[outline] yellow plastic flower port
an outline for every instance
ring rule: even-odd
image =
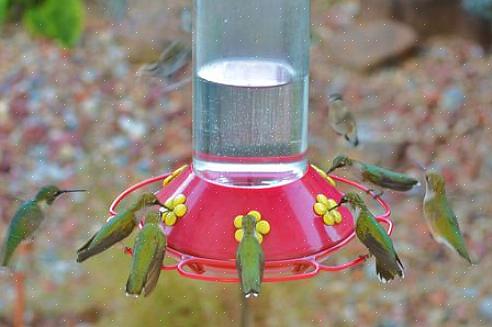
[[[163,186],[166,186],[171,183],[172,179],[173,180],[183,172],[188,166],[189,165],[184,165],[174,171],[168,176],[163,180]]]
[[[327,198],[324,194],[318,194],[316,197],[316,201],[314,205],[313,204],[313,209],[316,215],[322,217],[324,224],[331,226],[342,222],[342,216],[337,209],[329,210],[337,206],[337,202],[335,200]]]
[[[185,204],[186,200],[186,195],[180,194],[172,198],[167,199],[164,204],[167,207],[162,209],[162,219],[164,223],[168,226],[172,226],[176,224],[177,220],[185,215],[188,209]]]
[[[325,179],[334,187],[336,187],[336,182],[324,171],[318,167],[312,164],[311,163],[311,167],[314,169]]]
[[[254,210],[247,213],[247,215],[251,215],[255,217],[256,221],[257,221],[255,235],[261,245],[263,241],[264,236],[270,232],[270,225],[267,220],[262,220],[262,217],[259,211]],[[234,218],[234,225],[236,229],[234,236],[237,242],[241,241],[244,235],[244,231],[242,228],[242,220],[245,215],[239,215]]]

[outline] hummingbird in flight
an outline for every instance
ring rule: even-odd
[[[426,190],[423,207],[424,211],[424,216],[434,239],[439,243],[447,246],[458,253],[462,257],[471,264],[473,263],[471,259],[461,232],[459,226],[457,218],[446,196],[445,183],[444,177],[436,171],[430,170],[425,173],[426,183]]]
[[[377,221],[373,214],[369,210],[361,197],[357,193],[349,192],[344,195],[341,200],[339,205],[344,203],[348,203],[356,213],[356,234],[358,238],[366,247],[376,260],[376,270],[379,280],[384,283],[391,281],[397,276],[404,279],[404,268],[395,250],[391,239]]]
[[[143,291],[146,298],[154,289],[160,276],[161,268],[165,256],[166,244],[166,238],[160,226],[161,217],[159,213],[152,211],[147,214],[143,228],[139,231],[134,244],[132,255],[133,255],[130,273],[126,286],[126,294],[129,296],[134,296],[138,297]]]
[[[77,250],[77,262],[82,262],[89,258],[106,250],[118,242],[124,239],[130,235],[138,223],[136,213],[141,209],[150,206],[157,205],[164,207],[153,193],[147,192],[141,195],[136,202],[131,205],[128,209],[114,216],[105,224],[82,246]]]
[[[345,155],[339,155],[333,159],[331,168],[327,172],[328,174],[339,168],[348,167],[354,168],[360,175],[363,181],[369,182],[377,186],[402,192],[411,190],[414,186],[418,184],[418,180],[407,175],[400,173],[375,165],[366,163],[353,159],[352,159]]]
[[[171,77],[187,64],[192,52],[191,48],[184,43],[179,41],[173,41],[161,54],[157,62],[150,64],[146,64],[141,67],[137,73],[138,76],[149,76],[160,79],[167,79]]]
[[[329,111],[328,116],[331,128],[339,135],[342,135],[352,146],[357,147],[359,143],[357,128],[357,124],[354,116],[348,108],[343,100],[342,95],[335,93],[328,96]]]
[[[18,208],[11,221],[7,230],[0,254],[0,266],[8,266],[9,263],[16,249],[22,241],[33,237],[34,233],[38,230],[45,217],[45,212],[48,207],[52,205],[55,200],[61,195],[65,193],[76,192],[83,192],[86,190],[60,190],[57,186],[51,185],[41,188],[33,199],[26,201]]]
[[[244,215],[242,223],[242,227],[244,231],[244,235],[239,244],[236,255],[236,264],[240,279],[242,292],[245,298],[248,298],[252,296],[257,297],[260,292],[260,288],[263,277],[264,267],[264,254],[261,246],[256,236],[256,218],[252,215]]]

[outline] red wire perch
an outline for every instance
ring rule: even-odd
[[[168,173],[155,177],[149,178],[130,187],[124,191],[114,200],[109,209],[110,215],[113,216],[117,214],[116,209],[115,211],[116,208],[123,199],[128,195],[136,190],[159,181],[163,180],[171,174],[172,173]]]
[[[368,255],[363,255],[345,263],[333,266],[324,265],[322,262],[326,257],[349,243],[355,236],[355,230],[351,234],[342,241],[328,249],[307,257],[284,260],[274,260],[265,262],[266,271],[271,270],[279,272],[279,276],[269,276],[266,274],[264,280],[266,282],[289,281],[313,277],[321,271],[326,271],[335,272],[350,268],[361,264],[367,260]],[[171,248],[167,248],[167,252],[169,256],[178,261],[176,265],[162,266],[162,270],[176,270],[183,276],[190,278],[207,281],[234,282],[238,281],[234,260],[219,260],[195,257],[181,253]],[[111,205],[109,211],[112,216],[117,215],[116,208],[125,197],[136,190],[153,183],[161,181],[170,175],[170,172],[159,176],[147,179],[132,186],[127,189],[116,198]],[[387,232],[389,236],[393,231],[393,224],[389,217],[391,214],[391,210],[389,206],[381,197],[377,196],[371,195],[385,211],[376,217],[378,221],[388,225]],[[331,175],[334,180],[357,188],[365,192],[370,190],[363,185],[345,178]],[[124,253],[131,255],[133,249],[125,247]],[[217,271],[223,274],[209,274]],[[288,275],[281,275],[286,273],[287,271]]]

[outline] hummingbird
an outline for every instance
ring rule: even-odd
[[[182,42],[180,41],[173,41],[161,54],[158,60],[154,63],[143,65],[136,74],[140,77],[145,75],[160,79],[168,79],[187,64],[191,54],[191,48]]]
[[[364,163],[355,159],[351,159],[345,155],[339,155],[332,161],[332,166],[326,173],[330,173],[339,168],[346,167],[346,166],[353,167],[361,174],[362,179],[378,186],[398,191],[410,191],[419,181],[405,174],[400,173],[375,165]]]
[[[456,216],[448,201],[446,194],[444,177],[435,171],[430,170],[426,172],[425,176],[426,180],[426,192],[423,205],[424,211],[424,216],[428,224],[430,230],[433,237],[438,243],[443,244],[456,251],[459,255],[472,264],[466,245],[460,230]]]
[[[245,298],[248,298],[252,295],[256,297],[259,295],[261,282],[262,282],[264,267],[264,256],[262,248],[255,234],[256,228],[256,218],[252,215],[243,216],[242,227],[244,231],[244,235],[238,247],[236,255],[236,263],[241,283],[242,292]]]
[[[329,121],[331,126],[338,135],[343,135],[346,140],[354,147],[358,146],[359,142],[357,130],[357,126],[356,121],[354,116],[349,110],[345,104],[341,95],[337,93],[333,93],[328,97],[329,111],[328,115]]]
[[[45,216],[44,212],[61,194],[73,192],[83,192],[86,190],[60,190],[57,186],[52,185],[41,188],[34,198],[34,199],[26,201],[21,205],[14,215],[7,230],[6,236],[0,254],[0,266],[7,266],[17,247],[22,241],[32,237],[43,221]]]
[[[153,193],[147,192],[141,195],[135,203],[126,210],[109,219],[107,223],[100,228],[98,232],[91,237],[85,244],[78,249],[77,254],[77,262],[82,262],[89,258],[106,250],[116,243],[124,239],[130,235],[138,223],[136,216],[137,211],[148,206],[159,205],[164,207]]]
[[[160,276],[161,266],[165,256],[166,242],[166,238],[160,226],[161,218],[159,212],[151,212],[146,215],[144,227],[139,232],[136,238],[133,249],[133,255],[130,273],[126,286],[126,295],[139,296],[144,290],[144,297],[148,296],[154,289]]]
[[[340,204],[344,203],[348,203],[357,214],[356,227],[356,234],[359,240],[367,247],[369,251],[376,259],[376,270],[379,280],[384,283],[394,279],[397,275],[404,279],[404,268],[395,250],[391,239],[377,221],[374,216],[369,210],[362,199],[357,193],[349,192],[342,197]]]

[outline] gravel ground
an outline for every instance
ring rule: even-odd
[[[201,325],[207,320],[211,326],[229,326],[237,322],[238,311],[236,287],[184,280],[172,273],[164,275],[154,297],[137,303],[121,296],[129,260],[115,250],[86,265],[75,265],[72,251],[105,219],[107,206],[118,192],[131,183],[191,161],[191,85],[175,91],[163,83],[135,78],[139,65],[132,62],[117,30],[106,23],[92,25],[79,47],[70,52],[61,50],[49,42],[31,39],[22,30],[14,28],[0,38],[0,230],[2,234],[17,204],[12,197],[29,198],[40,185],[56,183],[65,187],[87,187],[91,192],[60,199],[34,245],[25,250],[16,266],[27,274],[26,288],[28,305],[26,319],[32,326],[87,325],[123,326],[140,324],[179,326]],[[312,45],[309,159],[325,168],[336,153],[345,152],[367,161],[376,162],[419,176],[414,160],[442,169],[448,181],[448,189],[471,251],[481,264],[469,268],[460,258],[432,242],[422,217],[421,205],[423,190],[421,186],[407,196],[387,192],[384,197],[392,204],[396,226],[394,241],[408,272],[405,279],[385,286],[376,282],[371,264],[339,274],[323,274],[311,280],[265,286],[264,294],[253,306],[258,326],[484,326],[492,324],[492,280],[483,276],[492,268],[492,260],[487,256],[492,246],[492,207],[488,191],[492,186],[491,126],[492,120],[492,57],[475,44],[460,39],[438,38],[425,41],[412,56],[367,73],[358,73],[339,66],[331,59],[324,38],[351,23],[353,7],[340,5],[331,9],[328,15],[314,14],[315,32],[322,36]],[[362,147],[350,150],[327,126],[326,90],[342,92],[359,120]],[[14,292],[9,274],[0,273],[0,325],[9,325]],[[354,255],[359,248],[354,248],[341,255]]]

